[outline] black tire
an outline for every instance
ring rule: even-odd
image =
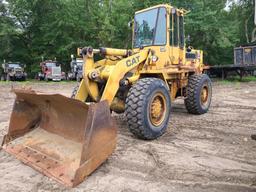
[[[9,81],[11,81],[11,78],[9,74],[7,74],[6,80]]]
[[[5,81],[6,79],[5,80],[5,75],[2,75],[1,77],[1,81]]]
[[[171,101],[169,91],[164,81],[160,79],[154,78],[145,78],[137,81],[135,85],[132,86],[128,93],[126,100],[125,113],[130,131],[136,136],[141,139],[150,140],[155,139],[163,134],[167,128],[170,117]],[[155,107],[152,107],[152,101],[160,94],[162,99],[165,99],[165,103],[160,107],[161,109],[160,114],[162,111],[165,111],[163,115],[161,115],[161,122],[157,125],[152,122],[152,109]],[[162,109],[164,105],[164,110]]]
[[[78,85],[76,86],[75,86],[72,92],[71,97],[71,98],[75,99],[75,97],[79,88],[79,85]]]
[[[188,112],[192,114],[200,115],[208,112],[209,109],[211,104],[212,92],[212,86],[211,81],[208,75],[204,74],[199,74],[201,75],[191,75],[189,78],[188,85],[186,91],[185,105]],[[204,93],[205,91],[208,96],[204,96],[203,91]]]
[[[81,81],[81,79],[77,74],[76,79],[76,81],[79,82]]]

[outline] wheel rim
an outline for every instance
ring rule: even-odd
[[[201,105],[206,106],[208,104],[209,94],[209,90],[207,84],[206,84],[202,87],[200,99],[201,103]]]
[[[166,104],[166,99],[164,95],[160,93],[156,93],[152,99],[151,98],[149,114],[150,120],[153,125],[157,127],[162,124],[165,118],[166,114],[167,107]]]

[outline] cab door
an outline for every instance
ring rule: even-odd
[[[171,63],[175,65],[182,64],[185,62],[185,51],[184,32],[184,16],[174,8],[171,9],[170,20],[170,43],[169,41],[170,47],[170,57]]]

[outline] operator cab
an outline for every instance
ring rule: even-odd
[[[177,9],[169,5],[159,5],[154,7],[147,9],[142,10],[135,13],[133,31],[133,47],[135,50],[138,49],[149,48],[155,51],[159,58],[166,58],[164,61],[163,59],[159,62],[164,65],[169,64],[184,64],[185,58],[185,46],[184,23],[184,16],[187,12],[184,10]]]

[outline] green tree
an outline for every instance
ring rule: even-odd
[[[76,47],[91,46],[97,48],[101,46],[120,48],[131,48],[132,42],[132,32],[127,23],[133,19],[134,12],[144,8],[162,3],[169,3],[169,0],[94,0],[28,0],[8,0],[6,1],[0,0],[0,63],[5,59],[8,61],[20,61],[27,64],[28,70],[32,70],[38,65],[42,57],[46,59],[56,59],[63,63],[65,70],[68,70],[70,55],[76,53]],[[226,0],[214,0],[210,1],[202,0],[173,0],[172,4],[178,8],[182,7],[191,11],[186,17],[186,33],[191,35],[191,45],[196,48],[204,50],[206,63],[214,65],[219,64],[231,64],[233,61],[233,48],[238,45],[246,43],[250,37],[254,26],[250,24],[253,18],[251,17],[253,0],[242,0],[237,4],[234,0],[229,0],[230,8],[226,10]]]

